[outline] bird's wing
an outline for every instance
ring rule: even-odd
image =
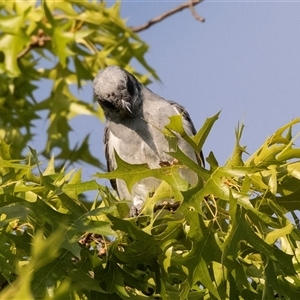
[[[189,127],[190,131],[195,135],[197,132],[189,114],[185,109],[184,107],[173,101],[169,101],[170,104],[174,107],[178,114],[181,114],[185,122],[185,125]],[[198,152],[200,153],[194,153],[196,154],[196,158],[199,165],[204,167],[205,163],[204,161],[204,157],[202,151]]]
[[[108,172],[113,171],[112,155],[109,150],[108,140],[109,138],[109,134],[110,132],[107,126],[106,125],[104,132],[104,138],[105,152],[105,156],[107,163],[107,168]],[[116,192],[117,190],[117,188],[116,179],[111,179],[110,181],[111,185]]]

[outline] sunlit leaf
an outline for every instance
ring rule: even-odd
[[[268,244],[272,244],[276,242],[278,239],[291,233],[294,227],[292,224],[288,224],[288,225],[282,228],[278,229],[276,229],[267,234],[265,240]]]
[[[160,168],[156,169],[149,169],[148,164],[132,165],[127,163],[120,158],[116,152],[115,154],[118,167],[117,169],[109,173],[105,174],[97,173],[96,176],[100,178],[104,178],[113,179],[118,178],[124,180],[127,184],[130,191],[136,182],[137,183],[140,180],[148,177],[152,177],[166,181],[172,188],[174,194],[174,198],[178,201],[182,199],[181,191],[187,189],[187,182],[179,175],[179,170],[184,167],[179,164]]]

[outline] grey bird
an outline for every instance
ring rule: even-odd
[[[149,89],[140,83],[132,74],[117,66],[109,66],[98,73],[93,82],[93,86],[95,95],[106,116],[106,126],[104,134],[105,153],[108,171],[116,170],[117,166],[115,156],[115,150],[121,159],[131,164],[148,164],[150,169],[159,168],[163,165],[168,164],[172,165],[175,159],[166,153],[170,151],[169,145],[162,131],[169,122],[169,117],[180,114],[182,115],[183,125],[186,132],[190,136],[196,134],[195,128],[187,111],[180,105],[172,101],[168,101],[154,93]],[[144,203],[147,198],[160,184],[160,180],[151,177],[143,179],[135,184],[130,192],[124,181],[119,179],[111,180],[112,187],[116,190],[120,199],[132,200],[133,204],[130,211],[130,215],[134,216],[141,212]],[[202,151],[196,154],[192,147],[179,136],[178,146],[186,155],[202,166],[204,166],[204,161]],[[193,171],[183,168],[180,172],[181,176],[194,186],[197,182],[196,174]]]

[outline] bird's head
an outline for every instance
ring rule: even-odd
[[[118,66],[109,66],[98,73],[93,82],[94,93],[107,118],[113,119],[132,118],[141,105],[142,100],[141,93],[141,88],[142,86],[134,76]]]

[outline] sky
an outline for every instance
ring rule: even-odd
[[[191,116],[196,128],[199,129],[207,118],[212,116],[221,110],[220,117],[213,128],[204,148],[204,155],[213,151],[220,164],[224,164],[232,152],[235,140],[235,129],[239,122],[246,124],[241,144],[246,145],[250,155],[273,133],[280,127],[295,118],[300,117],[300,20],[299,16],[300,1],[207,1],[196,5],[196,12],[207,20],[203,23],[196,20],[188,9],[178,13],[140,33],[140,37],[149,44],[150,48],[146,58],[149,63],[157,72],[162,82],[155,82],[148,87],[166,99],[174,100],[185,106]],[[184,1],[122,1],[122,16],[128,20],[127,24],[131,26],[139,25],[160,14],[182,3]]]
[[[232,152],[235,141],[235,127],[242,122],[245,126],[241,144],[247,146],[247,151],[251,154],[273,133],[281,126],[300,116],[300,20],[299,16],[300,1],[217,1],[207,0],[195,7],[198,14],[205,18],[205,23],[198,22],[187,9],[172,16],[138,34],[149,46],[149,51],[145,57],[147,61],[156,71],[161,81],[155,81],[147,87],[166,99],[173,100],[184,106],[190,114],[196,129],[200,129],[206,119],[221,111],[219,119],[215,124],[203,148],[204,157],[212,150],[220,165],[224,164]],[[185,1],[123,1],[121,13],[129,26],[137,26],[179,5]],[[90,133],[90,146],[93,154],[104,162],[104,149],[102,141],[104,125],[99,120],[84,116],[74,118],[71,123],[74,129],[71,137],[75,142],[78,135]],[[84,177],[90,177],[97,172],[97,168],[84,166]],[[91,83],[80,93],[86,93],[84,97],[92,97],[92,87]],[[138,63],[133,61],[133,65],[141,72],[145,71]],[[38,148],[39,141],[32,146]],[[294,134],[300,131],[299,125]]]

